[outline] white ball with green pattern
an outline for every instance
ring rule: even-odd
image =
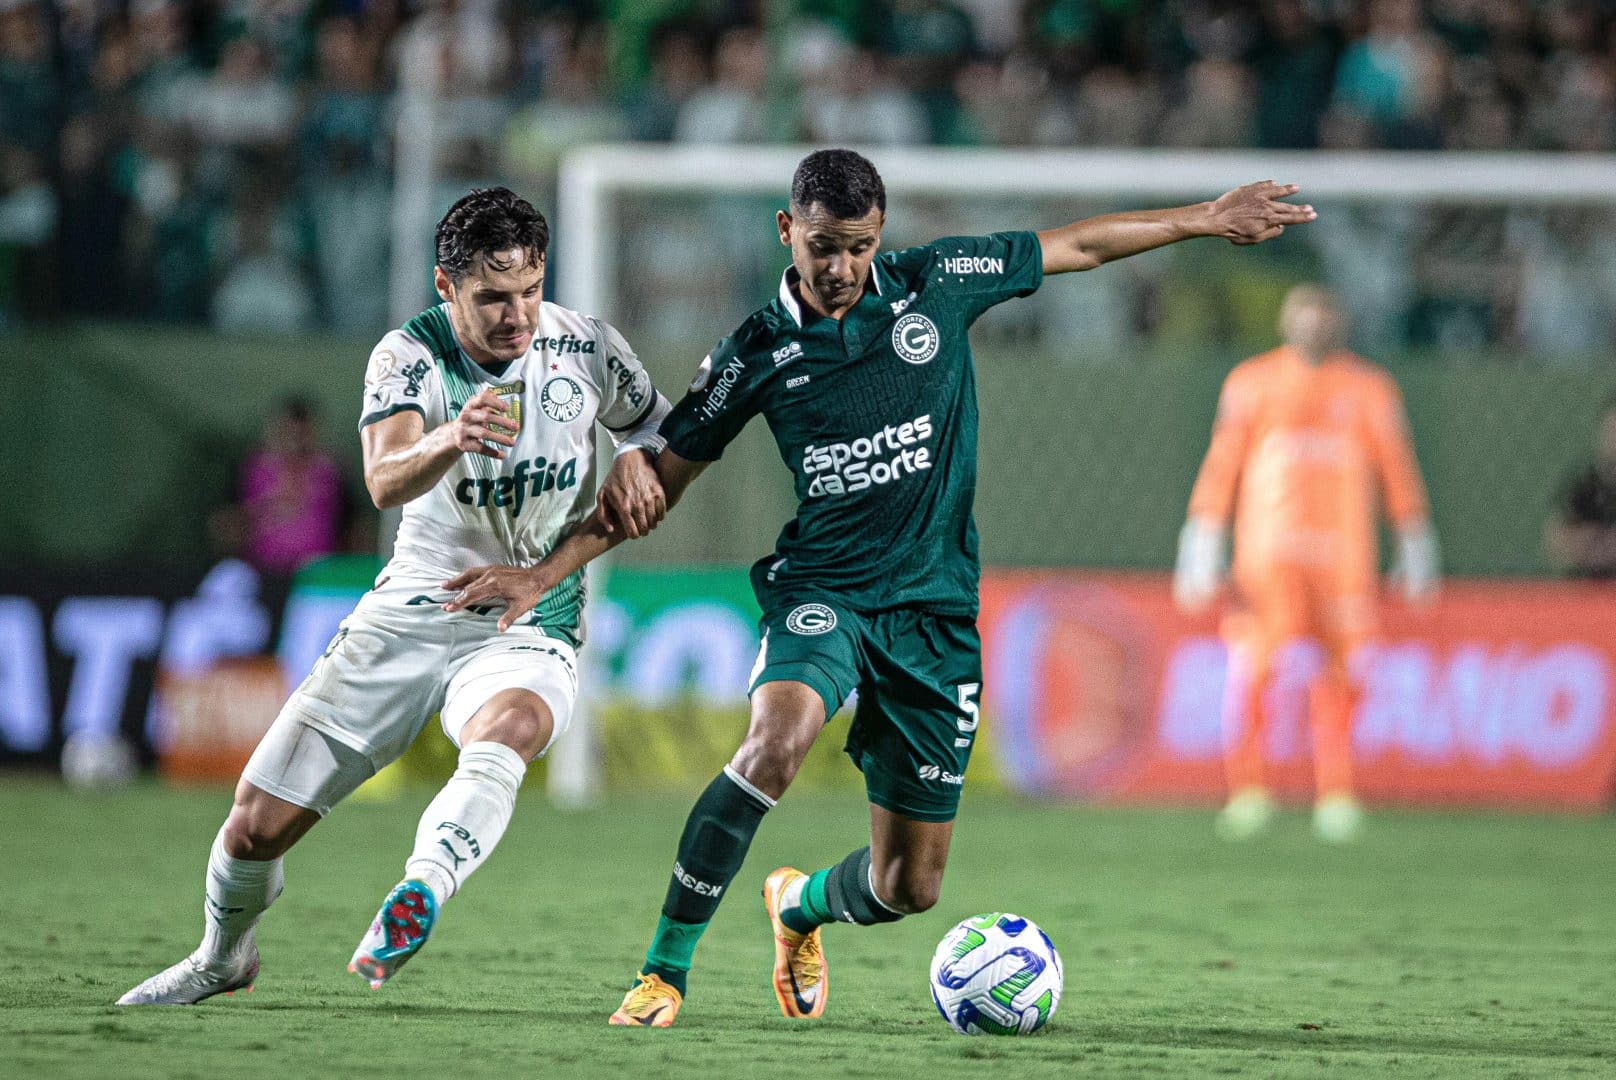
[[[1063,974],[1060,956],[1046,934],[1035,924],[1014,914],[993,912],[960,921],[941,941],[933,956],[930,971],[932,998],[943,1017],[955,1030],[963,1034],[1026,1035],[1041,1029],[1054,1014],[1063,989]]]

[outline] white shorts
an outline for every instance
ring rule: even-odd
[[[324,655],[284,706],[247,764],[243,778],[271,794],[323,814],[376,771],[400,757],[435,712],[448,738],[459,747],[464,724],[493,696],[507,689],[528,689],[546,703],[554,721],[549,746],[568,726],[577,690],[576,655],[571,645],[528,625],[497,632],[497,616],[443,612],[441,606],[451,595],[438,585],[383,579],[343,622]]]

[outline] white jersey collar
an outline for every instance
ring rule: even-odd
[[[793,265],[788,265],[782,275],[778,296],[781,303],[799,327],[803,325],[802,309],[793,286],[800,284],[800,275]],[[879,277],[879,263],[873,260],[868,279],[878,297],[882,293]]]

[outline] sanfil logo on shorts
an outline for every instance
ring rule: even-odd
[[[925,764],[918,767],[917,774],[920,779],[954,785],[963,785],[963,776],[944,770],[935,764]]]
[[[786,620],[787,631],[801,635],[815,635],[825,633],[833,629],[837,623],[836,613],[824,604],[810,603],[799,606],[791,611]]]

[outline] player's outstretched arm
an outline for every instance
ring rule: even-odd
[[[490,442],[507,447],[515,446],[516,422],[507,415],[508,407],[492,389],[486,389],[467,402],[454,419],[427,432],[421,414],[412,410],[401,411],[364,427],[361,433],[365,484],[378,510],[400,506],[430,491],[463,453],[475,453],[501,460],[504,452],[486,445]]]
[[[583,520],[540,563],[532,567],[484,566],[471,568],[443,583],[445,588],[459,591],[443,608],[449,612],[460,610],[474,603],[504,600],[508,606],[497,627],[502,633],[534,607],[545,594],[576,571],[627,538],[626,531],[609,523],[610,511],[599,502],[593,512]],[[656,456],[655,471],[670,509],[676,504],[691,481],[705,469],[707,463],[688,461],[666,449]],[[625,457],[647,453],[636,450]]]
[[[1109,262],[1194,237],[1222,237],[1236,244],[1256,244],[1283,234],[1285,226],[1310,222],[1318,216],[1311,206],[1282,201],[1297,192],[1297,185],[1263,181],[1236,188],[1213,201],[1169,209],[1123,212],[1084,219],[1056,229],[1038,232],[1043,252],[1043,273],[1047,275],[1089,270]]]

